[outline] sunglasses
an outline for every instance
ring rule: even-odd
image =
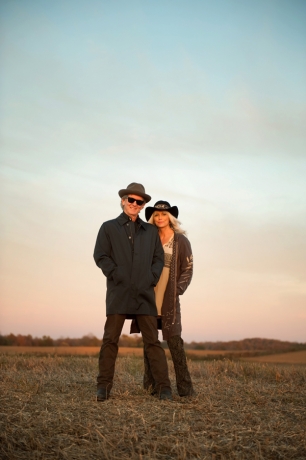
[[[130,204],[133,204],[136,200],[137,205],[140,206],[144,204],[144,200],[140,200],[132,198],[133,197],[128,197],[127,199]]]

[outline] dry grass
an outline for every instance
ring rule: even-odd
[[[71,347],[69,346],[48,347],[44,346],[0,346],[0,353],[17,354],[27,354],[34,353],[42,355],[96,355],[100,352],[100,347],[84,346]],[[211,356],[221,356],[241,354],[241,352],[217,350],[187,350],[186,352],[190,358],[200,359]],[[128,356],[126,355],[143,356],[143,348],[125,347],[119,347],[119,356]],[[170,357],[169,349],[165,350],[168,357]]]
[[[187,349],[186,353],[189,359],[194,360],[205,359],[209,360],[226,358],[233,359],[241,359],[245,361],[266,363],[277,363],[306,364],[306,350],[294,352],[290,352],[281,354],[266,355],[254,357],[256,351],[244,350],[240,351],[214,350],[197,350]],[[57,347],[11,346],[0,346],[0,353],[15,354],[36,354],[44,356],[49,356],[86,355],[98,355],[100,347],[77,347],[61,346]],[[137,356],[139,357],[143,355],[143,348],[121,347],[119,349],[119,356]],[[170,353],[168,349],[165,350],[167,357],[170,357]]]
[[[286,353],[269,355],[256,357],[252,357],[245,360],[252,362],[278,363],[291,364],[306,364],[306,350],[300,350],[302,351],[290,352]]]
[[[95,402],[95,381],[97,370],[97,359],[91,356],[71,357],[1,354],[0,358],[1,378],[0,459],[106,459],[111,460],[140,459],[144,460],[195,459],[306,459],[305,427],[306,421],[306,370],[304,366],[288,367],[248,363],[239,363],[226,360],[210,362],[190,361],[190,369],[198,395],[192,398],[180,398],[174,391],[174,401],[162,402],[142,390],[142,360],[136,357],[118,357],[114,387],[111,397],[106,403]],[[169,360],[170,378],[175,383],[172,362]]]

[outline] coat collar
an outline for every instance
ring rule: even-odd
[[[127,223],[130,219],[128,215],[123,212],[117,218],[118,223],[122,226]],[[138,216],[135,222],[140,226],[141,226],[145,229],[146,229],[145,222],[140,219],[139,216]]]

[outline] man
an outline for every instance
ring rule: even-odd
[[[97,401],[105,401],[109,396],[112,386],[116,359],[118,351],[118,343],[125,319],[130,318],[135,318],[141,332],[152,372],[156,385],[155,390],[163,400],[172,399],[167,363],[164,351],[158,339],[157,320],[154,289],[158,281],[163,268],[164,260],[164,253],[156,227],[142,221],[139,217],[139,213],[150,200],[150,196],[146,194],[142,184],[132,183],[126,188],[119,191],[123,212],[115,219],[103,223],[99,231],[94,252],[94,260],[107,279],[106,310],[107,316],[102,344],[99,357],[99,374],[97,378]]]

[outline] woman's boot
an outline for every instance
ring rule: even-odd
[[[193,386],[187,364],[186,356],[184,348],[184,344],[183,339],[179,336],[172,336],[167,342],[172,358],[174,366],[176,377],[177,388],[179,396],[190,396],[194,394]]]

